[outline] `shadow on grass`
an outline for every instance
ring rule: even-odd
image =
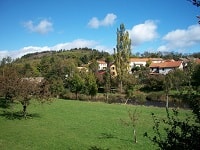
[[[101,133],[101,136],[99,136],[99,139],[109,139],[113,138],[117,139],[118,138],[113,135],[114,134],[108,133]]]
[[[110,150],[107,148],[103,148],[95,146],[91,146],[88,150]]]
[[[132,143],[133,143],[133,141],[129,139],[124,139],[117,137],[110,133],[101,133],[101,136],[97,137],[100,139],[117,139],[121,141]]]
[[[40,117],[40,115],[36,113],[31,114],[27,114],[26,117],[24,117],[23,112],[19,111],[19,112],[3,111],[2,112],[0,115],[1,117],[5,117],[7,119],[12,120],[19,119],[17,120],[26,119],[31,119],[36,117]]]
[[[9,102],[4,98],[0,97],[0,108],[5,108],[3,109],[9,108],[11,103]]]

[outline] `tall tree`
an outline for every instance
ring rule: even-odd
[[[124,24],[121,24],[119,30],[117,27],[117,40],[116,51],[114,51],[115,61],[116,69],[118,78],[120,85],[120,92],[122,92],[123,82],[124,77],[129,71],[129,58],[131,54],[131,38],[130,40],[128,31],[125,30],[125,28]]]

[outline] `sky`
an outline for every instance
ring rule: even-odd
[[[108,52],[112,54],[113,50],[116,46],[116,34],[117,30],[123,22],[132,42],[131,48],[132,54],[148,52],[167,52],[190,53],[200,52],[200,26],[196,17],[198,15],[200,15],[200,7],[193,6],[191,2],[185,0],[0,0],[0,59],[9,56],[14,59],[19,58],[25,54],[44,51],[77,48],[82,48],[86,47]]]

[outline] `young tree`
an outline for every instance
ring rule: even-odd
[[[166,76],[165,74],[164,81],[163,88],[165,92],[166,96],[166,108],[168,108],[169,102],[169,93],[172,87],[172,80],[173,76],[171,74],[167,74]]]
[[[23,111],[23,115],[25,119],[27,115],[27,108],[30,103],[30,101],[33,97],[34,96],[35,96],[37,92],[36,92],[37,90],[36,83],[33,83],[35,82],[29,80],[27,77],[27,79],[23,79],[23,77],[20,81],[19,83],[18,81],[18,86],[16,88],[17,92],[16,99],[18,101],[22,104],[23,109],[22,113]]]
[[[85,80],[85,88],[86,92],[85,90],[86,94],[87,94],[91,96],[91,99],[97,94],[98,90],[97,86],[96,81],[95,75],[91,72],[87,73]]]
[[[83,90],[84,85],[84,81],[82,77],[77,73],[74,73],[73,76],[69,77],[68,81],[69,80],[68,84],[69,83],[70,90],[73,92],[75,92],[76,96],[76,99],[78,99],[78,96],[79,92]]]
[[[117,75],[120,85],[120,92],[122,92],[123,83],[124,77],[129,71],[129,58],[131,54],[131,38],[130,40],[128,31],[125,31],[125,27],[124,24],[121,24],[120,27],[120,29],[117,29],[117,40],[116,51],[114,52],[115,60]]]
[[[137,139],[136,128],[138,117],[138,113],[136,109],[134,111],[128,110],[129,121],[128,119],[128,121],[124,120],[121,119],[122,123],[127,126],[131,126],[133,130],[133,142],[136,143],[137,143]]]

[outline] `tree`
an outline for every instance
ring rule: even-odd
[[[168,108],[169,100],[169,93],[172,87],[172,78],[173,78],[171,74],[167,74],[166,76],[165,74],[164,81],[163,87],[164,86],[163,88],[165,92],[166,96],[166,108]]]
[[[171,71],[167,74],[171,75],[172,79],[171,77],[172,81],[171,82],[173,83],[173,87],[172,88],[176,90],[178,92],[180,92],[181,87],[185,85],[187,81],[187,77],[184,71],[179,69],[175,69],[174,71]]]
[[[16,88],[17,92],[16,96],[16,100],[20,102],[22,104],[23,108],[23,117],[26,118],[27,112],[27,108],[30,103],[30,101],[33,97],[34,96],[37,94],[37,88],[36,83],[33,83],[35,82],[29,80],[27,77],[27,79],[23,79],[23,77],[20,81],[19,83],[18,81],[18,86]]]
[[[24,77],[33,77],[34,76],[34,72],[32,67],[30,63],[25,63],[20,72]]]
[[[4,69],[6,68],[4,68],[6,64],[10,64],[12,61],[11,57],[5,57],[7,58],[3,58],[0,62],[0,66],[2,69],[2,74],[4,77]]]
[[[93,59],[92,63],[90,63],[89,68],[90,71],[96,73],[98,70],[98,65],[97,61]]]
[[[7,66],[6,65],[4,77],[3,75],[0,75],[0,91],[2,92],[2,96],[4,96],[6,100],[6,102],[12,102],[16,101],[21,103],[23,108],[22,110],[23,114],[23,118],[24,116],[26,119],[27,112],[27,108],[29,104],[31,99],[35,98],[39,101],[43,101],[48,99],[50,95],[47,94],[49,90],[46,85],[40,86],[40,83],[39,83],[35,80],[31,78],[22,78],[16,70],[14,65],[12,64],[11,64]]]
[[[116,51],[114,52],[116,68],[118,78],[120,85],[120,92],[122,92],[123,82],[124,77],[129,71],[129,58],[131,54],[131,38],[130,40],[128,31],[125,31],[125,27],[124,24],[121,24],[120,27],[120,29],[117,28],[117,40]]]
[[[153,91],[159,91],[163,90],[164,76],[162,75],[157,74],[159,75],[149,75],[148,73],[147,77],[144,78],[146,79],[143,79],[144,88],[143,88],[144,90]]]
[[[192,74],[192,84],[197,87],[200,86],[200,76],[199,78],[200,72],[200,64],[196,65]]]
[[[121,119],[122,123],[127,126],[131,126],[133,130],[133,142],[136,143],[137,143],[137,137],[136,130],[136,126],[138,118],[138,114],[136,108],[134,111],[128,110],[128,112],[129,120],[127,121]]]
[[[9,102],[13,102],[15,97],[16,97],[17,93],[17,88],[20,81],[19,75],[17,71],[15,70],[15,66],[11,65],[6,65],[6,67],[5,65],[3,69],[3,73],[4,74],[0,75],[0,91],[2,96],[5,97],[6,103]]]
[[[74,74],[70,77],[69,77],[68,81],[69,79],[69,86],[71,91],[74,92],[75,92],[76,96],[76,99],[78,99],[78,93],[83,90],[84,85],[84,81],[82,77],[77,73]]]
[[[95,75],[91,72],[90,72],[86,74],[85,83],[85,93],[91,96],[91,99],[97,94],[98,90],[97,86],[96,81]]]
[[[194,90],[190,83],[191,83],[191,75],[193,71],[193,69],[192,65],[188,65],[187,71],[189,82],[189,88],[186,94],[180,95],[179,99],[180,98],[186,102],[188,102],[189,105],[192,110],[193,115],[191,116],[187,115],[185,120],[181,119],[180,119],[178,110],[174,108],[172,114],[170,114],[170,110],[166,107],[166,110],[167,118],[162,120],[157,118],[154,113],[152,113],[152,117],[154,122],[153,130],[155,134],[154,136],[149,136],[146,132],[144,135],[150,139],[153,142],[160,148],[164,150],[177,149],[182,149],[193,150],[200,149],[199,140],[200,142],[200,97],[198,93],[193,93],[192,91]],[[160,126],[161,122],[164,128],[164,132]],[[168,82],[168,88],[170,84]]]

